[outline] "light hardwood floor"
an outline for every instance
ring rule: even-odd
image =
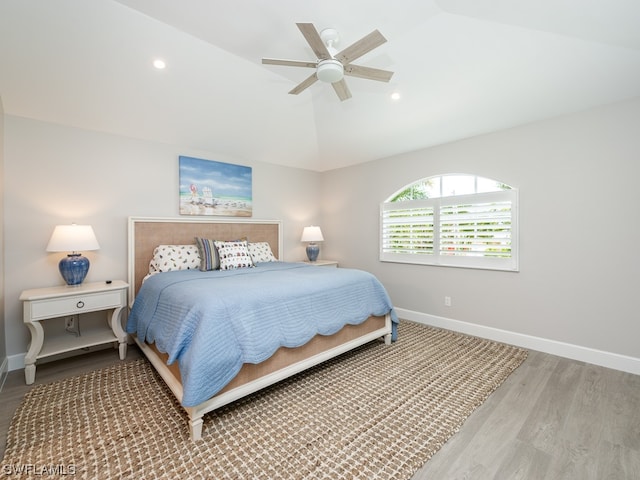
[[[413,476],[413,480],[438,479],[500,479],[548,479],[605,480],[640,479],[640,376],[633,375],[536,352],[530,352],[529,357],[484,404],[469,417],[459,432],[453,436],[429,462]],[[117,354],[111,349],[38,366],[35,383],[46,383],[118,362]],[[25,385],[23,370],[10,373],[0,397],[0,453],[4,454],[6,435],[13,413],[30,387]],[[142,356],[136,347],[131,347],[127,356],[128,361]]]
[[[454,435],[415,476],[413,480],[436,479],[494,479],[498,480],[529,479],[622,480],[640,479],[640,376],[621,372],[537,352],[530,352],[526,361],[467,420],[458,434]]]

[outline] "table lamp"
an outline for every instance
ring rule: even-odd
[[[320,227],[316,226],[307,226],[309,227],[304,227],[301,239],[302,242],[309,242],[306,251],[308,258],[310,262],[316,262],[319,252],[319,246],[314,242],[320,242],[324,240]]]
[[[90,263],[88,259],[80,254],[79,251],[96,250],[100,248],[93,230],[90,225],[60,225],[56,226],[51,237],[46,249],[49,252],[72,252],[60,260],[59,265],[59,270],[67,285],[78,285],[82,283],[86,276],[89,269]]]

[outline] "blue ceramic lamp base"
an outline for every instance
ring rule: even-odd
[[[306,251],[308,258],[310,262],[314,262],[317,260],[319,253],[319,247],[316,243],[311,243],[306,247]]]
[[[89,269],[90,263],[88,259],[79,253],[73,253],[60,260],[59,265],[59,270],[62,276],[68,285],[78,285],[82,283],[86,276]]]

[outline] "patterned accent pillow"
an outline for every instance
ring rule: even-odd
[[[166,272],[176,270],[182,270],[197,269],[200,267],[201,259],[196,245],[159,245],[154,249],[153,258],[150,264],[150,274],[154,268],[157,272]]]
[[[253,267],[254,265],[248,250],[247,241],[233,242],[224,242],[214,241],[215,245],[218,251],[220,262],[220,270],[227,270],[239,268]]]
[[[154,274],[159,272],[158,267],[159,269],[157,262],[155,258],[155,249],[154,252],[154,259],[153,257],[149,264],[149,271],[148,269],[149,274]]]
[[[270,246],[268,242],[258,242],[254,243],[248,243],[248,250],[254,264],[262,262],[272,262],[277,260],[273,254]]]
[[[196,244],[201,258],[200,270],[205,271],[216,270],[220,268],[220,262],[218,252],[215,244],[215,240],[199,237],[195,237]]]

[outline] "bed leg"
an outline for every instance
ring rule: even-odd
[[[391,334],[387,334],[383,336],[385,345],[391,345],[392,343],[392,336]]]
[[[203,420],[202,416],[196,418],[191,418],[189,422],[191,431],[191,440],[194,441],[200,440],[202,438]]]

